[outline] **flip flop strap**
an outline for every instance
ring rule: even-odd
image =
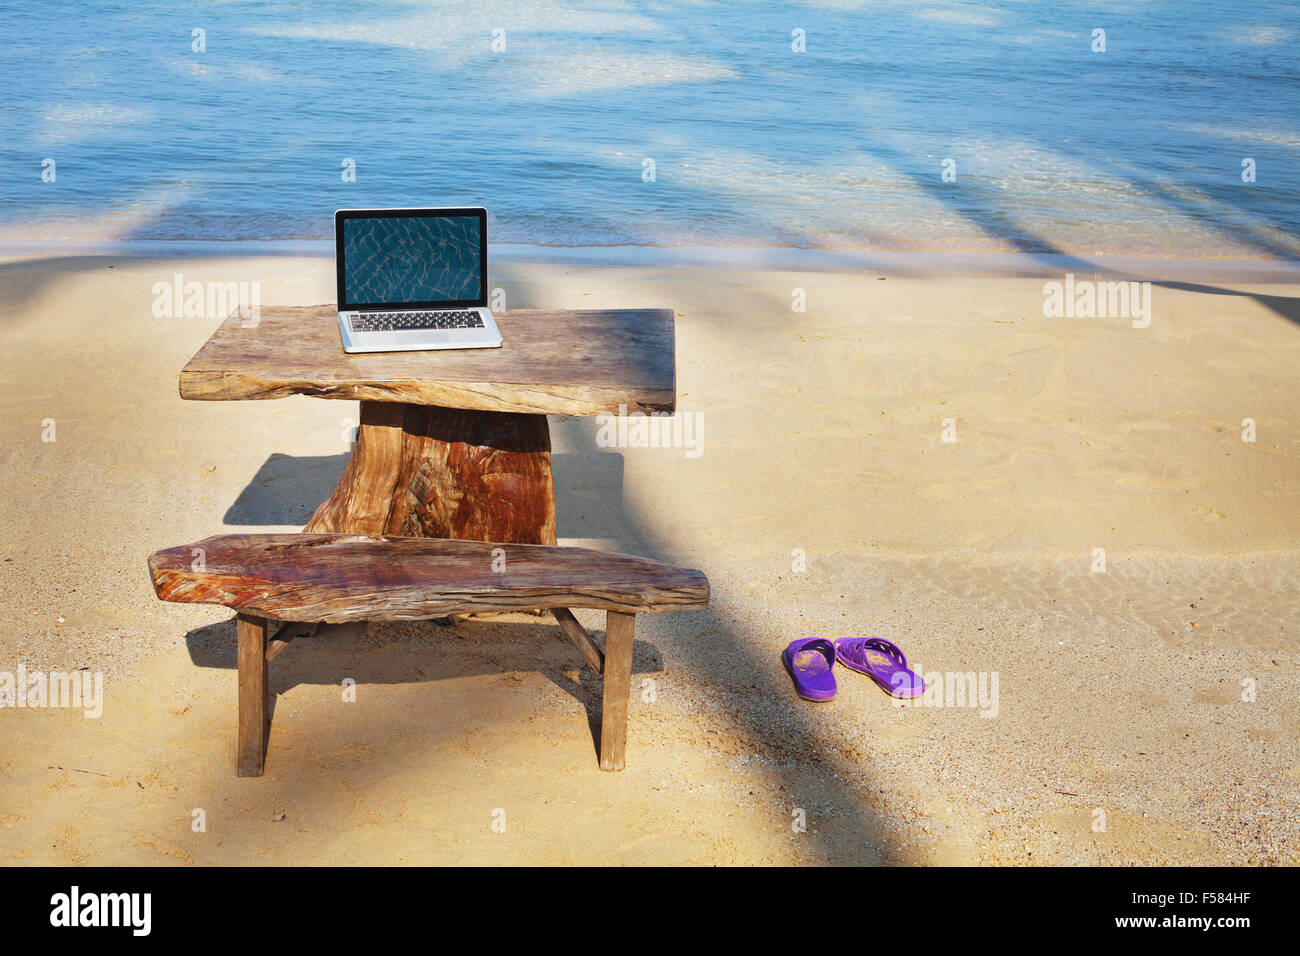
[[[861,646],[864,649],[869,648],[880,652],[888,656],[900,664],[902,668],[907,669],[907,659],[899,647],[886,639],[877,637],[863,639]]]
[[[792,661],[794,654],[810,650],[815,650],[826,656],[833,667],[836,659],[836,649],[832,642],[824,638],[812,638],[801,644],[795,649],[793,644],[786,649],[786,656]]]
[[[833,664],[836,658],[836,652],[834,644],[826,638],[815,638],[810,640],[799,648],[800,651],[815,649],[828,656],[829,660]]]

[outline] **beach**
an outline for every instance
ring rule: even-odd
[[[234,617],[226,608],[159,603],[144,565],[150,552],[220,533],[300,530],[343,472],[358,404],[304,397],[244,402],[182,402],[176,375],[225,316],[159,317],[154,285],[173,281],[258,282],[262,305],[333,302],[333,260],[318,256],[90,255],[49,250],[0,260],[0,394],[3,400],[0,519],[0,669],[102,673],[103,715],[62,708],[0,709],[0,858],[12,864],[1296,864],[1300,772],[1300,305],[1293,268],[1233,281],[1234,266],[1151,265],[1121,278],[1151,282],[1149,316],[1046,316],[1044,282],[1118,279],[1081,264],[1036,274],[847,268],[806,270],[493,262],[492,282],[515,308],[673,308],[676,317],[677,411],[696,427],[697,447],[605,447],[595,418],[551,418],[559,540],[699,567],[710,577],[710,609],[639,618],[625,771],[600,773],[592,735],[602,686],[549,619],[519,613],[457,622],[328,627],[291,647],[270,666],[275,705],[265,777],[235,777]],[[819,705],[795,698],[779,654],[796,637],[886,636],[944,693],[900,707],[866,678],[840,669],[837,699]],[[578,612],[599,633],[601,615]]]

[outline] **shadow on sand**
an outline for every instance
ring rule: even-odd
[[[767,668],[774,636],[749,629],[718,610],[720,581],[714,579],[714,608],[672,615],[693,637],[673,646],[679,661],[672,679],[694,686],[694,694],[724,708],[730,700],[752,701],[728,711],[729,729],[742,739],[747,758],[757,758],[765,774],[775,783],[788,807],[835,806],[838,816],[833,827],[813,824],[805,836],[823,861],[840,864],[906,862],[906,856],[877,843],[888,828],[849,779],[861,775],[861,767],[847,765],[827,730],[785,686],[772,687],[754,676]],[[562,539],[599,539],[613,550],[672,562],[673,543],[662,538],[625,492],[623,454],[595,447],[593,419],[552,418],[554,443],[576,450],[553,455],[559,534]],[[567,676],[582,664],[554,624],[466,621],[447,625],[428,622],[404,627],[419,628],[406,633],[429,643],[431,663],[404,681],[437,681],[452,676],[526,669],[499,663],[475,663],[465,654],[434,649],[451,632],[471,643],[477,637],[509,642],[509,657],[528,662],[583,706],[597,747],[600,706],[600,680],[583,667],[576,682]],[[291,524],[303,523],[329,491],[346,464],[346,455],[317,458],[272,455],[226,513],[228,523]],[[300,684],[337,684],[345,674],[361,684],[393,682],[379,662],[361,627],[326,629],[309,641],[296,642],[271,666],[271,687],[278,694]],[[233,619],[188,633],[186,643],[196,666],[235,668]],[[661,673],[664,665],[656,646],[637,641],[634,673]],[[322,642],[295,661],[298,643]],[[370,772],[382,777],[386,769],[376,766]]]
[[[382,655],[392,650],[389,644],[377,649],[364,623],[321,625],[311,638],[296,641],[270,665],[272,741],[274,747],[274,714],[277,697],[301,685],[338,686],[346,676],[360,685],[429,683],[456,678],[503,675],[522,669],[513,662],[525,663],[579,703],[586,713],[595,760],[599,760],[599,737],[602,701],[600,680],[590,671],[566,641],[549,615],[537,618],[540,623],[522,623],[475,619],[416,622],[394,625],[405,647],[427,647],[428,653],[419,653],[419,664],[410,664],[398,673]],[[196,667],[236,670],[236,625],[233,618],[186,632],[186,648]],[[634,646],[633,674],[662,674],[664,663],[657,647],[639,639]],[[493,654],[458,654],[462,647],[491,645]],[[592,637],[603,638],[603,632],[595,632]],[[569,675],[578,669],[577,680]]]

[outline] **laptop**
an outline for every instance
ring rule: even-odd
[[[487,246],[486,209],[475,208],[364,209],[335,211],[335,226],[338,320],[345,353],[501,347],[503,341],[487,304]]]

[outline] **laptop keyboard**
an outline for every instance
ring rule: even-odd
[[[360,332],[406,330],[483,328],[483,321],[477,311],[462,310],[458,311],[433,311],[367,312],[355,314],[350,318],[353,331]]]

